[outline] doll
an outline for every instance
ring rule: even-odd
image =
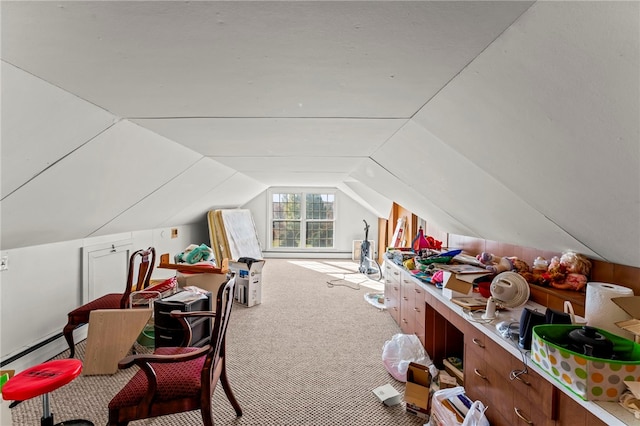
[[[546,273],[542,275],[543,282],[554,288],[568,290],[580,291],[586,286],[591,269],[591,261],[582,255],[571,251],[563,252],[560,258],[556,256],[552,258]]]
[[[484,268],[496,274],[505,271],[514,271],[521,274],[529,272],[530,269],[528,264],[524,261],[516,257],[499,257],[487,252],[484,252],[475,257],[486,267]]]

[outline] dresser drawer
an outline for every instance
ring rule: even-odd
[[[486,342],[490,341],[483,332],[477,329],[468,322],[465,326],[464,330],[465,350],[469,350],[473,352],[473,356],[475,357],[484,359],[486,350]]]

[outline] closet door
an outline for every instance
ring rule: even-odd
[[[127,279],[129,257],[132,253],[132,243],[129,241],[118,241],[120,242],[109,243],[93,246],[83,247],[83,277],[82,304],[83,304],[109,293],[121,293],[124,291]]]

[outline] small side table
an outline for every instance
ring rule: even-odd
[[[69,358],[71,359],[54,360],[43,363],[29,368],[12,377],[2,388],[2,396],[4,400],[22,401],[42,395],[43,409],[43,416],[41,419],[41,426],[54,426],[53,413],[50,412],[49,401],[49,393],[69,383],[82,373],[82,362],[77,359]],[[85,420],[73,420],[60,423],[58,425],[76,425],[95,426],[92,422]]]

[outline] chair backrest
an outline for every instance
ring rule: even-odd
[[[123,309],[129,307],[130,294],[134,291],[141,291],[148,287],[150,282],[151,276],[154,270],[156,254],[154,247],[148,247],[150,248],[137,250],[130,256],[127,281],[125,290],[120,301],[120,308]]]
[[[219,362],[224,362],[225,352],[226,333],[228,326],[234,298],[234,294],[236,279],[233,272],[231,278],[223,285],[219,288],[216,299],[216,306],[214,323],[211,334],[210,344],[211,348],[208,353],[202,371],[201,383],[203,392],[202,395],[211,395],[218,381],[220,373],[223,369],[217,368]]]

